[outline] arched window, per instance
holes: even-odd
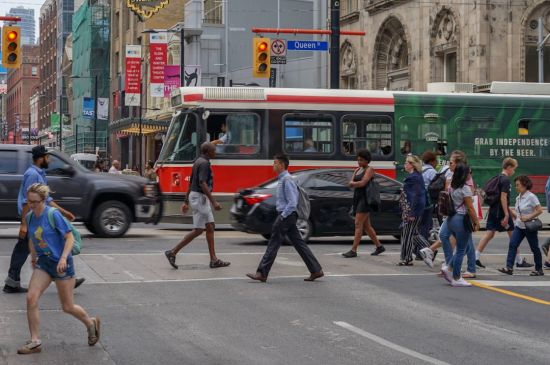
[[[374,89],[407,90],[410,84],[409,67],[409,54],[408,43],[402,23],[395,17],[390,17],[384,22],[380,28],[376,39],[374,57]]]

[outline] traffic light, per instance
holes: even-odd
[[[2,29],[2,63],[3,67],[8,68],[19,68],[21,64],[21,53],[20,48],[21,32],[20,27],[16,26],[4,26]]]
[[[253,38],[253,77],[260,78],[269,78],[270,76],[271,61],[270,52],[270,38]]]

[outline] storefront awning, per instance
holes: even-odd
[[[124,118],[113,122],[109,126],[109,132],[114,133],[128,134],[139,135],[140,131],[140,124],[138,118]],[[143,135],[153,134],[157,133],[166,132],[170,124],[170,120],[164,120],[142,119],[141,122],[141,131]]]

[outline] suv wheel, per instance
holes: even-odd
[[[98,207],[96,207],[93,213],[92,223],[97,235],[101,237],[115,238],[123,236],[129,228],[131,223],[131,214],[129,209],[123,202],[112,200],[101,203]]]

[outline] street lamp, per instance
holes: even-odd
[[[93,148],[94,153],[96,153],[97,147],[97,140],[96,136],[97,130],[97,118],[98,96],[98,78],[97,74],[93,76],[87,76],[71,75],[70,78],[73,79],[85,79],[83,78],[90,79],[94,78],[94,132],[93,136],[94,140],[93,146],[94,144],[94,150]]]

